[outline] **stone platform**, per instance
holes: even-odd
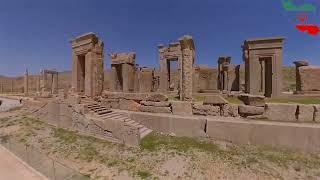
[[[209,137],[218,140],[228,141],[236,144],[278,147],[284,148],[297,149],[311,152],[320,151],[320,124],[312,123],[277,122],[271,121],[266,121],[250,120],[242,118],[211,116],[196,116],[192,115],[188,116],[184,116],[167,114],[125,111],[121,110],[115,110],[123,113],[127,113],[132,119],[155,131],[179,136],[196,137]]]

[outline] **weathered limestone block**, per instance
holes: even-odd
[[[253,106],[257,106],[261,107],[265,106],[265,98],[264,96],[254,95],[248,94],[244,94],[239,96],[239,99],[244,102],[245,105]]]
[[[210,96],[205,96],[205,98],[203,104],[206,105],[221,105],[228,104],[228,102],[222,97],[218,95],[214,95]]]
[[[239,108],[239,114],[243,117],[258,115],[262,115],[264,112],[264,107],[249,106],[247,105],[240,105]]]
[[[320,105],[314,105],[314,111],[315,109],[314,116],[314,121],[316,122],[320,122]]]
[[[140,104],[147,106],[163,107],[169,107],[170,106],[170,102],[165,101],[161,102],[146,101],[140,101]]]
[[[273,103],[267,103],[265,109],[265,114],[267,119],[273,121],[297,121],[296,116],[297,105],[295,104],[291,104]]]
[[[169,107],[163,107],[147,106],[141,105],[139,109],[140,109],[140,111],[144,112],[159,113],[171,113],[171,108]]]
[[[146,100],[146,99],[148,95],[148,93],[130,93],[116,92],[112,92],[104,91],[102,95],[104,98],[113,99],[124,99],[140,101],[142,100]]]
[[[159,102],[162,101],[167,101],[168,99],[169,98],[165,95],[160,93],[155,93],[157,94],[152,94],[147,97],[146,100],[149,101]]]
[[[320,67],[316,66],[301,66],[303,67],[299,67],[299,74],[301,86],[301,91],[320,91],[320,83],[319,79],[320,75]]]
[[[126,125],[124,127],[123,135],[122,133],[123,140],[125,145],[130,146],[136,147],[139,146],[140,142],[140,137],[139,130],[138,128]]]
[[[139,107],[141,106],[140,104],[132,100],[120,99],[119,104],[119,108],[122,110],[137,111],[139,111]]]
[[[219,106],[215,106],[199,104],[194,104],[192,110],[193,114],[197,115],[214,116],[220,116],[220,108]]]
[[[192,103],[187,101],[171,101],[172,113],[176,115],[190,115],[194,114],[192,112]]]
[[[313,105],[298,105],[298,121],[305,122],[312,122],[314,117],[314,113],[315,109]]]
[[[227,117],[237,117],[239,116],[238,109],[238,105],[234,104],[226,104],[222,106],[221,107],[221,115]]]
[[[176,136],[191,137],[206,137],[205,129],[206,125],[206,119],[192,116],[194,117],[185,117],[177,116],[169,114],[155,114],[140,112],[131,112],[130,117],[132,119],[137,122],[138,122],[155,131],[158,132],[170,134],[175,134]]]

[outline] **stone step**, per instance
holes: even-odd
[[[106,110],[110,110],[109,109],[105,107],[101,107],[100,109],[93,110],[98,113],[99,112]]]
[[[120,114],[112,114],[107,117],[110,118],[121,116]]]
[[[99,117],[111,117],[109,116],[114,115],[114,113],[112,112],[104,114],[98,114]]]
[[[136,124],[136,122],[130,119],[129,121],[126,121],[126,124],[129,125],[133,125],[135,122]]]
[[[89,108],[92,110],[98,109],[103,107],[100,106],[96,106],[96,107]]]
[[[125,117],[121,115],[117,116],[119,117],[114,117],[111,119],[118,120],[125,120],[126,117]]]
[[[148,130],[148,128],[144,126],[143,127],[139,129],[139,132],[140,134]]]
[[[107,108],[107,110],[96,113],[99,115],[107,114],[112,112],[113,111],[109,109],[109,111]]]
[[[105,117],[102,119],[109,120],[107,119],[112,120],[110,119],[114,120],[117,120],[117,118],[121,118],[123,117],[119,115],[117,116],[109,117]]]
[[[86,106],[89,108],[99,107],[101,105],[95,104],[90,104]]]
[[[140,139],[144,138],[146,136],[152,132],[152,130],[150,129],[145,130],[144,132],[140,133]]]

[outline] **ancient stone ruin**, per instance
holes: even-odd
[[[267,97],[273,97],[280,96],[282,92],[282,55],[283,37],[276,37],[272,38],[254,39],[245,40],[242,46],[243,52],[243,57],[245,64],[245,81],[246,87],[245,92],[252,94],[263,95]]]
[[[103,89],[104,74],[103,67],[104,49],[104,45],[102,41],[93,33],[88,33],[77,37],[71,41],[72,47],[72,89],[75,91],[73,92],[82,93],[87,96],[93,97],[101,94]]]
[[[33,75],[26,71],[23,77],[0,78],[0,93],[21,94],[35,99],[25,102],[32,104],[30,113],[58,127],[73,129],[94,136],[133,146],[138,146],[141,139],[154,131],[177,136],[200,137],[210,137],[242,144],[267,145],[302,149],[307,150],[320,150],[320,144],[318,140],[320,133],[320,105],[311,105],[288,103],[267,103],[265,99],[284,96],[294,97],[306,94],[317,94],[320,90],[320,74],[319,67],[309,65],[308,61],[302,60],[296,61],[296,92],[291,94],[282,92],[282,51],[284,38],[278,37],[251,39],[245,40],[242,45],[243,60],[244,64],[240,65],[232,64],[230,56],[218,56],[215,68],[204,64],[195,64],[195,42],[191,36],[185,36],[167,46],[158,45],[159,67],[147,67],[136,64],[139,59],[135,52],[121,53],[110,53],[109,58],[111,66],[104,69],[104,44],[95,33],[87,33],[72,39],[72,72],[60,72],[53,70],[41,70],[40,74]],[[242,102],[238,104],[227,101],[227,97],[235,97]],[[204,98],[199,100],[199,96]]]

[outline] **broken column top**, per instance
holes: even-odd
[[[194,42],[192,36],[188,35],[184,35],[183,37],[179,39],[180,45],[181,45],[181,49],[190,49],[194,50],[195,48]]]
[[[220,56],[218,60],[218,64],[230,64],[231,62],[231,57],[227,56]]]
[[[135,64],[135,60],[136,56],[135,52],[131,52],[127,53],[114,53],[110,54],[111,62],[111,64],[126,64],[124,63],[131,64]]]
[[[292,62],[297,66],[295,67],[308,66],[309,65],[308,60],[299,60]]]

